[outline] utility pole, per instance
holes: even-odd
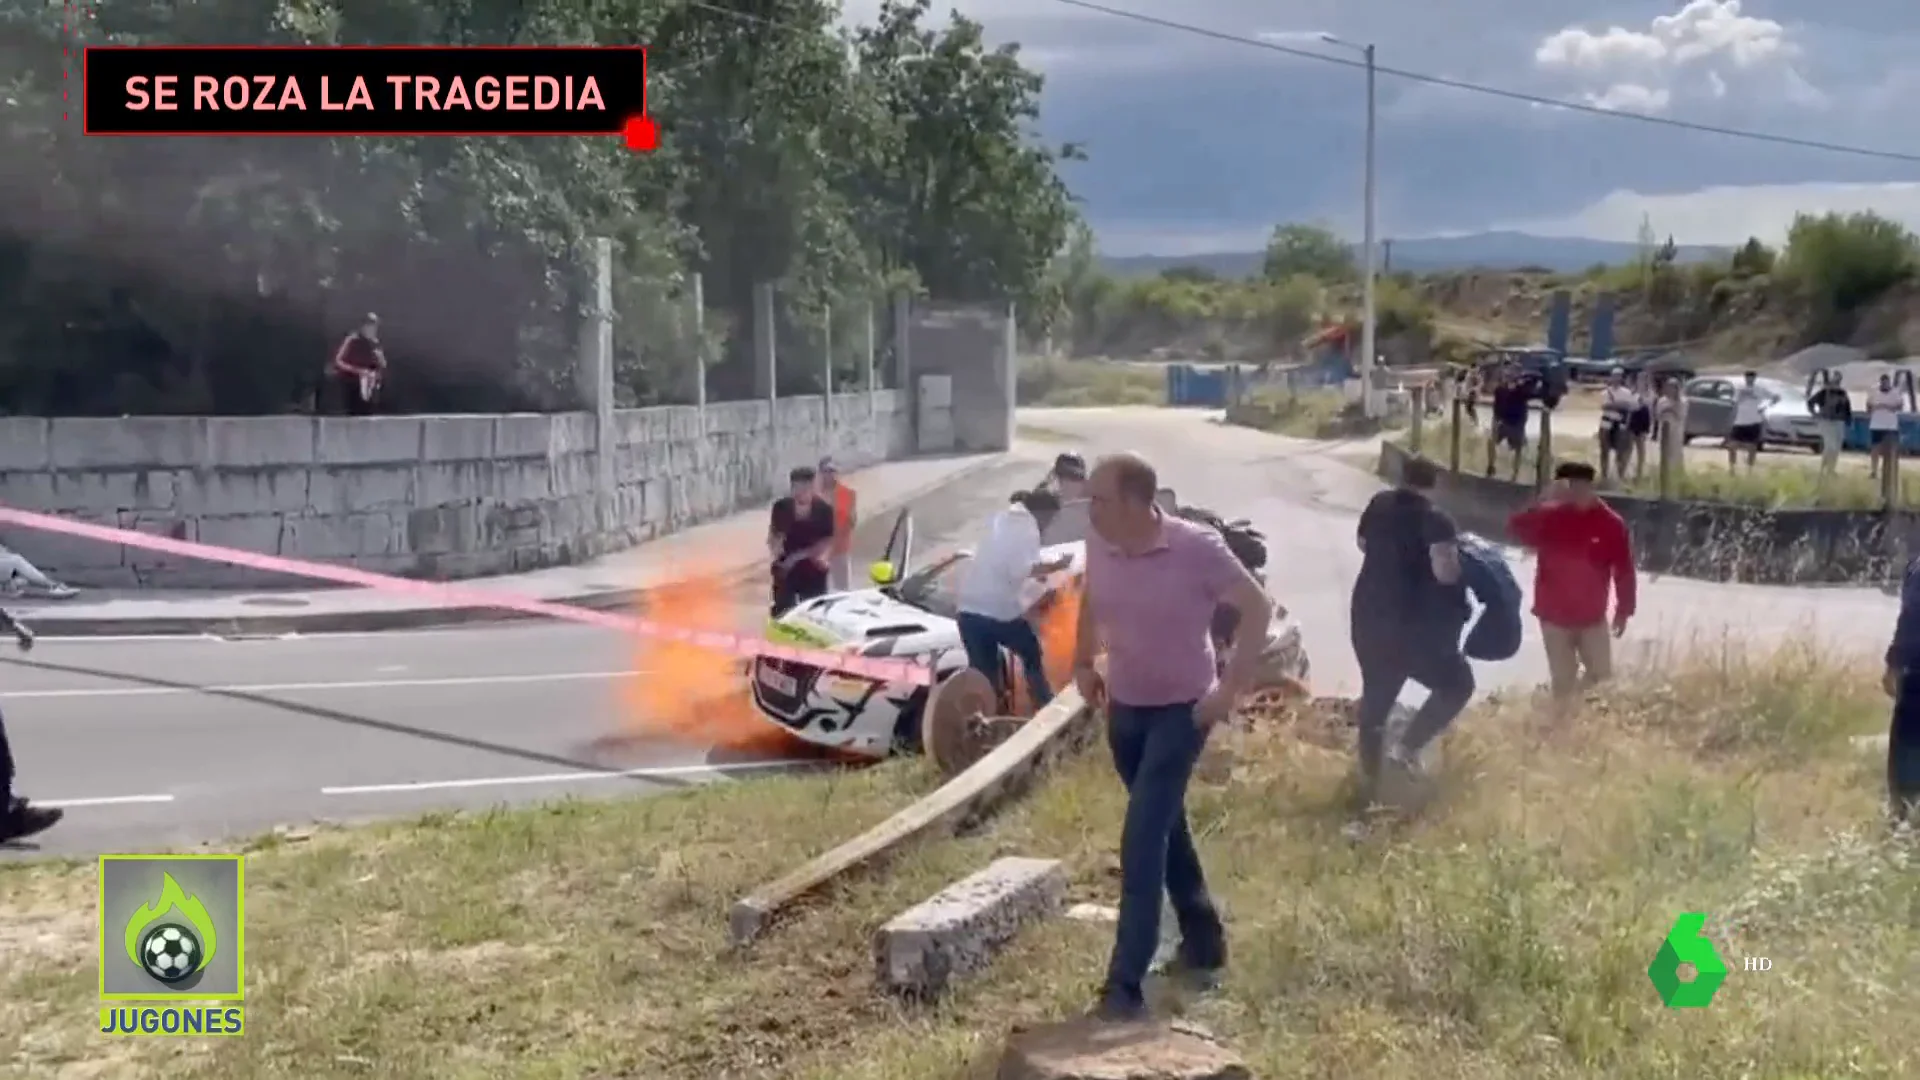
[[[1377,355],[1376,328],[1376,171],[1375,156],[1377,119],[1376,98],[1376,50],[1373,44],[1360,45],[1323,32],[1320,37],[1323,42],[1359,52],[1365,58],[1366,80],[1366,113],[1363,200],[1363,301],[1361,355],[1357,370],[1362,383],[1362,406],[1365,416],[1372,417],[1377,414],[1374,372]]]

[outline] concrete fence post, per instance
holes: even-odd
[[[753,294],[753,334],[754,356],[753,385],[756,398],[766,402],[769,412],[767,459],[767,490],[773,492],[779,489],[779,463],[781,458],[778,395],[775,304],[775,290],[771,282],[755,286]]]
[[[834,376],[832,307],[830,303],[823,312],[823,358],[822,363],[823,409],[825,425],[825,443],[822,455],[831,454],[834,443],[833,433],[834,411]]]
[[[909,428],[912,434],[911,445],[917,447],[920,434],[918,408],[919,396],[911,356],[911,298],[905,290],[895,292],[892,298],[894,350],[894,371],[901,394],[900,402],[909,413]]]
[[[591,239],[582,255],[589,286],[576,369],[576,382],[581,405],[590,417],[594,436],[594,502],[597,532],[610,533],[613,523],[614,469],[617,450],[617,435],[613,414],[615,399],[613,368],[612,240],[603,237]]]
[[[864,378],[863,383],[866,393],[868,422],[872,421],[877,411],[876,398],[880,388],[876,382],[875,356],[876,352],[876,314],[873,302],[869,299],[864,305],[865,336],[864,341]]]
[[[1006,308],[1003,332],[1003,354],[1001,358],[1001,376],[1004,392],[1004,433],[999,449],[1012,449],[1016,428],[1018,361],[1017,303],[1009,302]]]
[[[698,480],[690,487],[689,501],[695,500],[694,492],[706,490],[711,466],[711,452],[708,441],[707,343],[705,333],[703,276],[698,273],[690,274],[689,289],[693,343],[694,380],[693,384],[697,431],[694,454]],[[711,508],[703,506],[689,508],[696,516],[704,516]]]

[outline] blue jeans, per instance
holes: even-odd
[[[1180,959],[1197,968],[1214,969],[1225,964],[1224,928],[1209,895],[1184,808],[1186,789],[1207,737],[1194,723],[1194,703],[1145,707],[1111,704],[1107,734],[1115,766],[1129,793],[1121,840],[1121,890],[1116,937],[1104,991],[1108,1001],[1134,1006],[1143,1002],[1142,986],[1157,948],[1163,891],[1170,899],[1182,936]]]
[[[1890,811],[1896,821],[1904,820],[1920,826],[1920,674],[1903,678],[1893,707],[1888,746],[1887,777]]]
[[[969,666],[985,674],[997,689],[1003,692],[1006,688],[1001,653],[1002,649],[1012,652],[1022,665],[1034,706],[1038,708],[1048,703],[1053,696],[1044,668],[1041,644],[1032,625],[1024,618],[1002,620],[971,612],[960,612],[956,621]]]

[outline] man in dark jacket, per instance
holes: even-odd
[[[1358,753],[1364,787],[1362,805],[1373,803],[1384,763],[1392,765],[1401,780],[1418,779],[1420,752],[1455,720],[1471,698],[1475,685],[1471,668],[1460,647],[1461,633],[1472,610],[1463,584],[1456,524],[1429,497],[1438,480],[1437,466],[1421,457],[1406,461],[1400,486],[1374,496],[1360,518],[1357,540],[1364,557],[1353,591],[1350,617],[1352,640],[1363,683],[1358,713]],[[1387,720],[1407,681],[1421,683],[1429,692],[1396,747],[1386,747]],[[1352,831],[1364,831],[1364,823],[1356,822]]]
[[[15,769],[4,727],[4,721],[0,719],[0,843],[15,841],[43,832],[62,819],[63,811],[57,808],[34,806],[25,799],[14,795],[12,787],[15,776]],[[30,650],[35,642],[33,633],[4,610],[0,610],[0,632],[11,633],[22,651]]]
[[[1909,562],[1904,576],[1900,609],[1893,638],[1885,656],[1883,687],[1893,700],[1887,763],[1887,777],[1890,813],[1894,824],[1920,825],[1915,813],[1920,812],[1920,556]]]

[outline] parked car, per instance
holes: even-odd
[[[1822,443],[1819,428],[1803,390],[1776,379],[1758,378],[1755,384],[1767,398],[1763,407],[1763,444],[1818,449]],[[1689,442],[1695,438],[1725,438],[1732,425],[1736,392],[1742,381],[1739,377],[1703,376],[1689,380],[1684,390],[1688,410],[1682,440]]]

